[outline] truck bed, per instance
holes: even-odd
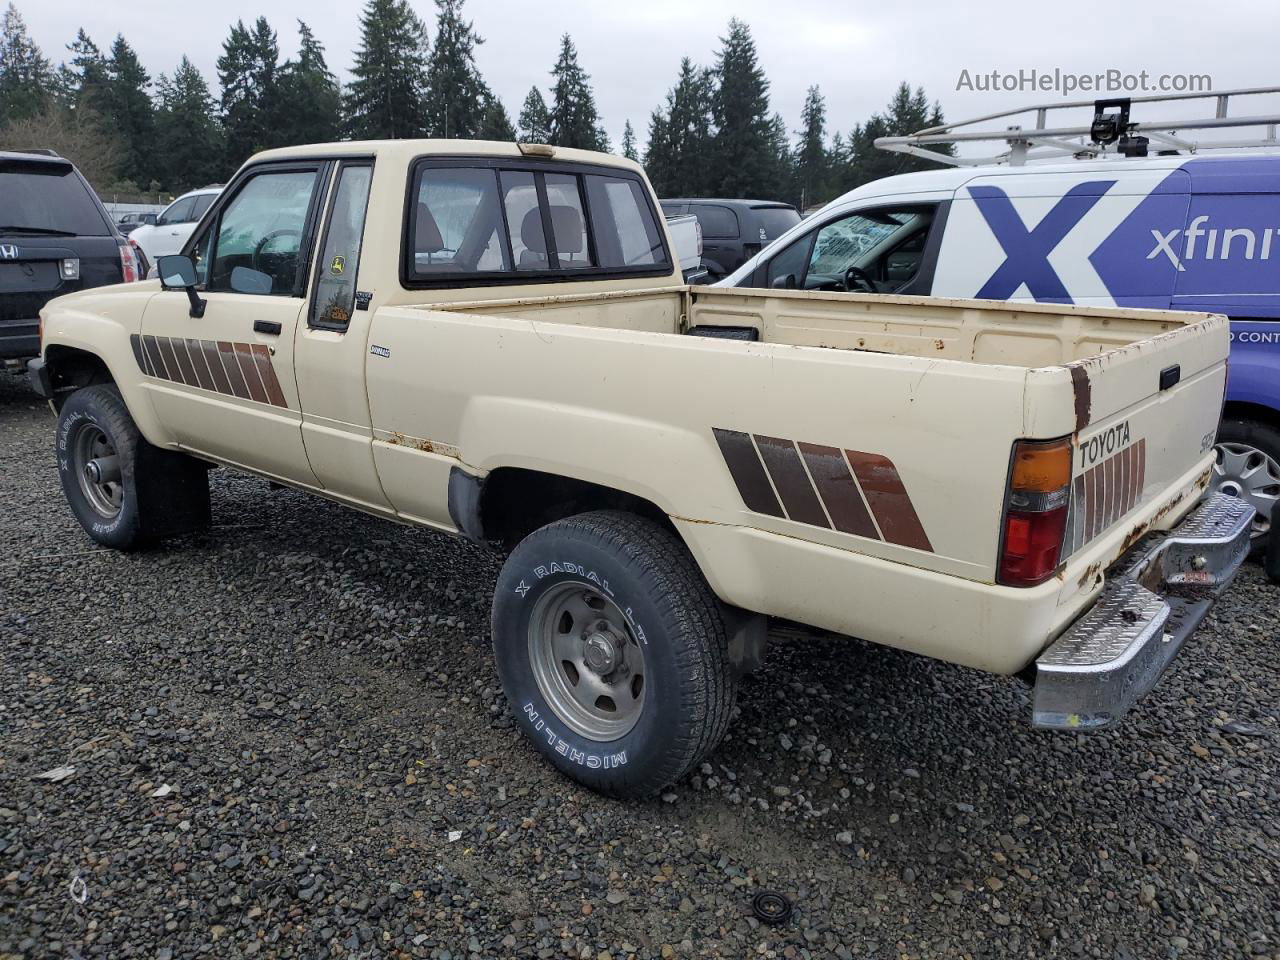
[[[1032,368],[1072,363],[1207,320],[1209,315],[1148,310],[1110,310],[1102,308],[879,295],[683,286],[656,290],[437,303],[419,309],[522,317],[550,322],[663,333],[683,333],[694,327],[755,328],[759,342],[857,351]]]

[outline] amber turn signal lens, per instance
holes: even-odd
[[[1066,439],[1051,441],[1019,441],[1015,449],[1010,484],[1010,491],[1050,493],[1066,486],[1070,481],[1072,458],[1071,442]]]

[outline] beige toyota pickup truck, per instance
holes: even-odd
[[[160,259],[157,279],[63,296],[42,312],[42,351],[29,376],[57,414],[57,461],[69,505],[93,540],[123,550],[209,523],[208,466],[225,464],[380,516],[509,548],[492,607],[497,669],[514,716],[537,750],[568,776],[612,795],[647,795],[685,774],[718,743],[729,722],[737,677],[760,662],[770,617],[1031,681],[1031,722],[1068,730],[1111,724],[1151,687],[1237,569],[1248,547],[1251,508],[1235,498],[1206,497],[1226,370],[1228,327],[1220,316],[799,291],[684,287],[652,190],[639,166],[617,157],[537,145],[439,141],[384,141],[289,148],[255,155],[209,208],[181,256]]]

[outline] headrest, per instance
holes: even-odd
[[[437,224],[430,210],[425,202],[419,201],[417,207],[415,230],[415,251],[421,253],[435,253],[441,251],[444,247],[443,239]]]
[[[551,205],[550,210],[557,252],[561,254],[575,254],[583,251],[584,235],[582,217],[575,208],[565,205]],[[520,234],[523,245],[530,251],[546,254],[546,247],[539,208],[534,208],[526,213],[522,221]]]

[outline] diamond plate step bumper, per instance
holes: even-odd
[[[1239,498],[1214,493],[1173,530],[1144,537],[1107,572],[1107,584],[1094,606],[1037,659],[1033,704],[1033,726],[1054,729],[1095,729],[1113,724],[1155,685],[1185,640],[1193,632],[1236,573],[1247,554],[1254,509]]]

